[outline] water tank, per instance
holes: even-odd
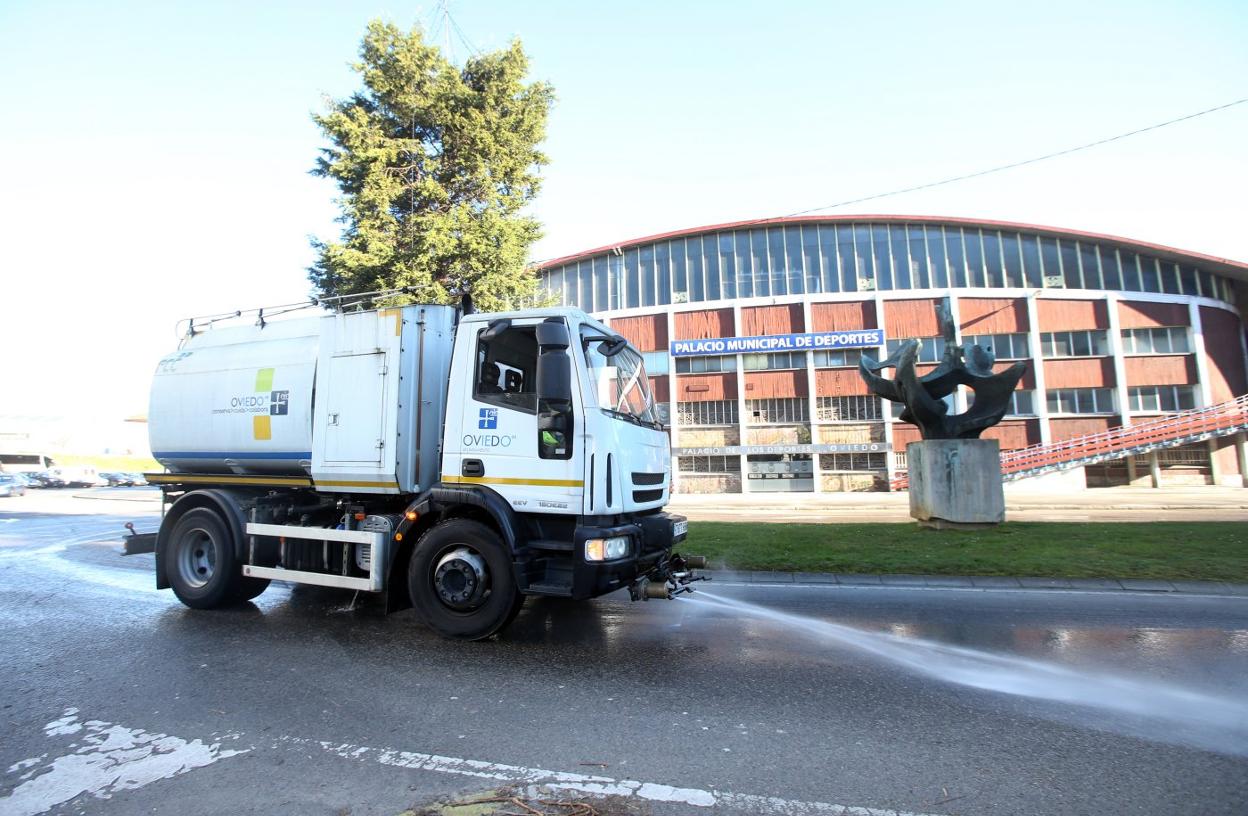
[[[264,326],[229,327],[205,331],[186,340],[179,350],[160,361],[153,380],[149,412],[149,439],[154,458],[174,473],[212,473],[308,475],[312,460],[313,397],[321,317],[270,322]]]

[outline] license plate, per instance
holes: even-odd
[[[679,537],[687,534],[688,526],[687,520],[675,521],[673,527],[673,537]]]

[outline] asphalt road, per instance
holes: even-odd
[[[395,814],[435,796],[518,781],[552,786],[566,797],[593,791],[624,794],[641,812],[818,814],[855,813],[990,814],[1243,813],[1248,797],[1248,598],[1047,591],[711,585],[698,601],[631,603],[617,595],[581,605],[531,600],[514,626],[494,642],[467,644],[440,640],[405,613],[390,617],[344,592],[275,586],[249,606],[228,611],[194,612],[153,588],[151,556],[120,557],[114,535],[128,519],[152,529],[156,520],[148,503],[74,500],[66,495],[0,503],[0,813]]]

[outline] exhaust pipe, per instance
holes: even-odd
[[[707,568],[707,556],[687,555],[682,556],[686,568],[691,569],[703,569]]]

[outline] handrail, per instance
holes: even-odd
[[[1086,460],[1116,458],[1113,454],[1124,455],[1179,444],[1194,437],[1205,438],[1234,432],[1248,428],[1248,394],[1211,406],[1170,414],[1154,420],[1063,440],[1006,451],[1001,454],[1002,475],[1023,473]],[[903,489],[908,483],[908,477],[902,476],[893,480],[893,489]]]

